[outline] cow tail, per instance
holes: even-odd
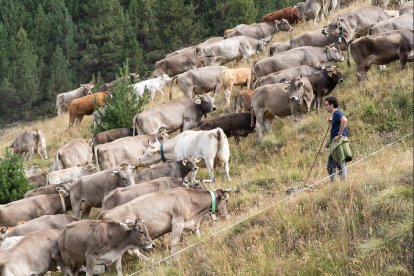
[[[236,96],[235,94],[234,103],[234,108],[233,108],[236,113],[237,111],[237,107],[239,106],[240,98],[240,90],[238,90]]]
[[[133,129],[133,135],[131,136],[135,136],[135,134],[137,129],[136,125],[137,115],[139,114],[136,114],[133,119],[133,127],[132,125]]]
[[[255,126],[255,119],[256,121],[254,109],[251,105],[251,122],[250,126],[253,127]]]
[[[228,139],[226,135],[222,129],[221,128],[217,128],[217,139],[218,143],[216,156],[215,160],[216,159],[224,161],[228,161],[230,156],[230,153]]]
[[[170,89],[169,98],[171,102],[172,100],[172,87],[174,80],[180,75],[177,75],[173,77],[170,83]]]
[[[253,84],[255,79],[254,76],[255,76],[254,67],[256,63],[257,62],[254,62],[251,69],[251,74],[250,83],[250,87],[247,88],[252,89],[253,89]]]
[[[99,163],[98,154],[99,148],[98,150],[98,145],[95,145],[95,139],[93,139],[93,149],[95,161],[97,170],[100,171]]]
[[[44,158],[47,158],[46,143],[46,140],[44,135],[42,131],[38,129],[36,129],[37,136],[38,140],[38,152],[42,152],[41,156],[43,157],[42,155],[44,153],[46,156],[44,156]]]
[[[60,154],[59,149],[56,153],[55,158],[55,162],[56,170],[59,170],[59,166],[58,166],[60,158]]]
[[[103,218],[106,213],[106,211],[102,211],[97,215],[96,220],[103,220]]]

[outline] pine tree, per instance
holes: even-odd
[[[223,30],[229,28],[233,28],[240,24],[250,24],[255,23],[258,12],[254,4],[254,0],[235,0],[226,2],[224,6],[225,18],[222,24]]]
[[[54,52],[51,60],[49,66],[50,72],[50,76],[49,80],[47,84],[47,95],[49,100],[52,101],[55,99],[56,95],[62,92],[67,91],[73,86],[71,81],[72,77],[70,68],[70,63],[64,55],[62,50],[60,46],[56,46],[56,50]]]

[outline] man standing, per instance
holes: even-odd
[[[338,109],[339,105],[338,100],[334,97],[330,96],[326,98],[325,105],[327,112],[332,114],[332,117],[328,119],[331,124],[329,147],[329,156],[327,166],[328,172],[330,176],[331,181],[335,181],[336,172],[337,167],[340,172],[341,179],[344,180],[347,175],[346,166],[346,162],[352,161],[352,154],[349,145],[348,136],[347,119],[344,115],[343,112]]]

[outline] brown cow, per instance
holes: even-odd
[[[289,23],[289,24],[293,25],[299,22],[303,21],[299,13],[295,9],[291,7],[290,7],[285,8],[280,10],[277,10],[264,16],[261,21],[262,22],[274,22],[275,20],[279,20],[286,19]]]
[[[69,122],[69,127],[73,126],[76,120],[77,125],[79,125],[85,115],[92,115],[95,110],[95,106],[102,107],[106,105],[104,98],[111,94],[109,90],[104,92],[100,92],[90,95],[85,96],[81,98],[73,100],[69,106],[69,115],[70,113]]]
[[[96,145],[108,143],[124,137],[134,136],[133,129],[134,128],[120,128],[111,130],[101,132],[97,134],[93,137],[93,145],[96,146]],[[137,133],[134,134],[137,135]]]
[[[235,112],[241,112],[239,111],[250,112],[251,110],[251,98],[255,90],[249,89],[246,90],[238,91],[235,97],[234,102],[234,108]]]
[[[251,68],[245,67],[246,68],[227,69],[223,70],[222,73],[221,83],[224,90],[225,95],[226,99],[226,110],[228,111],[230,107],[230,98],[233,86],[234,85],[245,86],[250,87],[251,79],[252,75],[251,72]]]

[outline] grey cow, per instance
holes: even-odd
[[[50,171],[60,170],[73,167],[81,166],[87,164],[92,163],[92,150],[83,138],[79,138],[69,142],[63,146],[58,149],[55,156],[55,161]]]
[[[283,83],[279,84],[271,84],[265,85],[255,90],[254,94],[252,96],[252,127],[255,119],[256,125],[256,131],[260,140],[263,136],[263,127],[269,132],[271,132],[271,124],[275,116],[282,117],[291,115],[296,116],[301,113],[305,113],[309,111],[312,102],[314,98],[314,94],[312,90],[312,87],[309,81],[306,77],[300,77],[292,80],[287,84]]]
[[[263,39],[268,42],[271,41],[273,35],[278,32],[283,31],[292,31],[293,29],[292,27],[286,19],[279,20],[275,20],[274,22],[266,22],[250,24],[251,25],[243,24],[237,25],[231,32],[225,35],[226,40],[231,37],[242,36],[246,36],[260,40]]]
[[[314,66],[302,65],[301,66],[284,69],[257,79],[255,83],[254,88],[257,88],[267,84],[274,84],[283,82],[288,81],[295,78],[301,76],[299,75],[305,76],[310,74],[321,70],[322,69],[318,66]]]
[[[193,54],[195,53],[195,49],[198,47],[201,47],[213,44],[220,41],[224,39],[223,37],[212,37],[203,42],[196,45],[191,46],[180,49],[175,51],[171,53],[166,55],[166,58],[169,57],[176,55],[183,54],[181,55]]]
[[[13,226],[17,225],[21,221],[28,221],[40,217],[44,215],[51,215],[65,213],[67,209],[71,206],[70,204],[69,195],[66,191],[62,189],[59,194],[45,195],[39,195],[27,198],[26,198],[3,205],[0,206],[0,226]]]
[[[86,96],[92,94],[92,93],[91,89],[95,86],[91,83],[89,84],[83,84],[78,88],[74,90],[68,92],[62,93],[57,95],[56,102],[57,115],[59,116],[66,110],[67,112],[70,103],[72,100]]]
[[[128,249],[145,248],[152,248],[154,245],[143,222],[133,221],[124,221],[119,223],[110,221],[88,221],[82,221],[74,222],[66,226],[58,240],[58,244],[64,264],[64,268],[65,274],[72,275],[77,275],[82,265],[86,265],[86,276],[92,276],[96,264],[104,264],[106,268],[116,262],[116,268],[118,276],[122,275],[122,268],[121,257]]]
[[[195,128],[199,125],[202,117],[217,109],[214,103],[214,99],[207,94],[202,95],[197,95],[194,100],[192,99],[182,99],[157,106],[139,113],[134,117],[133,122],[134,128],[137,130],[138,134],[144,134],[149,135],[157,132],[158,129],[165,128],[169,133],[178,129],[183,131]]]
[[[18,135],[15,139],[10,146],[12,148],[13,152],[17,154],[22,155],[24,159],[30,160],[32,156],[37,152],[42,159],[48,159],[46,147],[46,140],[44,134],[41,130],[37,129],[27,129]]]
[[[21,239],[13,246],[5,250],[0,250],[0,275],[6,276],[17,275],[42,275],[48,271],[56,271],[58,266],[63,266],[63,261],[61,257],[57,241],[62,231],[57,229],[48,229],[46,230],[38,231],[28,234]]]
[[[316,21],[319,16],[322,21],[323,15],[323,11],[324,11],[322,6],[319,2],[318,0],[307,0],[304,2],[300,2],[293,8],[297,9],[303,19],[303,20],[307,21],[313,19],[314,21],[314,25],[316,25]]]
[[[194,53],[188,54],[181,54],[170,56],[156,62],[155,66],[155,70],[152,74],[153,77],[158,77],[162,75],[162,74],[166,74],[171,77],[189,70],[199,68],[205,65],[204,59]]]
[[[400,16],[388,19],[380,22],[371,27],[369,31],[369,35],[373,35],[377,34],[391,31],[396,30],[409,30],[414,31],[413,14],[406,14]]]
[[[201,222],[206,216],[212,212],[212,198],[214,199],[216,207],[215,213],[220,217],[225,218],[229,217],[227,207],[228,191],[219,189],[213,192],[204,191],[187,188],[175,188],[145,195],[135,199],[125,204],[118,206],[113,209],[102,212],[99,216],[105,220],[122,221],[128,218],[134,218],[144,220],[151,238],[155,239],[171,232],[171,253],[175,253],[183,231],[194,231],[198,236]]]
[[[169,189],[180,187],[189,187],[185,184],[183,184],[182,180],[174,177],[163,177],[144,182],[131,186],[123,188],[118,188],[114,190],[105,197],[102,204],[102,210],[107,210],[115,208],[115,207],[129,202],[134,199],[149,193],[157,192]],[[206,190],[205,186],[201,182],[190,186],[197,189]]]
[[[143,170],[136,176],[135,181],[137,184],[146,181],[148,181],[162,177],[173,177],[182,179],[184,182],[184,178],[191,172],[195,172],[198,168],[196,164],[201,159],[192,157],[187,158],[179,161],[167,162],[151,168],[147,168]]]
[[[253,66],[253,72],[257,78],[265,76],[271,73],[286,69],[303,65],[316,66],[322,63],[326,63],[330,61],[343,61],[344,58],[333,44],[324,48],[308,46],[301,47],[290,50],[276,55],[271,57],[260,60]]]
[[[70,186],[70,197],[72,208],[72,214],[74,218],[80,219],[82,213],[82,218],[88,218],[92,207],[101,207],[102,205],[103,198],[113,190],[119,187],[126,187],[135,184],[133,178],[133,171],[134,167],[126,164],[122,164],[117,168],[103,171],[90,175],[81,177]]]

